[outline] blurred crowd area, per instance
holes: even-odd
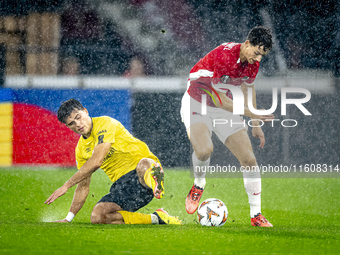
[[[88,0],[84,1],[76,0],[22,0],[10,1],[2,0],[0,4],[0,69],[6,75],[109,75],[131,77],[150,75],[164,76],[187,75],[193,65],[208,52],[223,42],[244,42],[250,29],[258,24],[271,27],[274,33],[275,45],[270,55],[263,59],[261,71],[264,76],[284,75],[287,71],[313,69],[330,72],[335,76],[340,76],[340,3],[336,0],[307,0],[303,1],[295,0],[286,1],[276,0],[231,0],[227,1],[207,0]]]

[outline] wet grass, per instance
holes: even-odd
[[[155,199],[139,212],[150,213],[163,206],[171,215],[178,215],[184,222],[184,226],[128,225],[91,225],[90,214],[93,207],[100,198],[108,192],[111,183],[103,172],[97,171],[93,176],[88,199],[84,207],[70,224],[52,223],[48,221],[62,219],[66,216],[72,200],[74,188],[48,207],[44,202],[49,195],[75,173],[75,169],[51,169],[45,170],[40,168],[20,169],[8,168],[0,170],[0,254],[199,254],[340,254],[340,212],[340,179],[325,178],[321,179],[303,178],[289,179],[262,179],[262,212],[275,227],[268,229],[250,227],[249,211],[246,194],[243,187],[243,180],[238,178],[228,179],[208,179],[203,199],[215,197],[225,202],[229,211],[228,221],[222,228],[204,227],[197,224],[196,214],[190,215],[185,212],[185,196],[193,184],[188,171],[166,170],[165,183],[165,197],[159,201]]]

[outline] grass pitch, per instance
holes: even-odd
[[[184,226],[134,225],[94,225],[90,223],[90,214],[93,207],[99,199],[109,191],[111,183],[106,175],[101,171],[97,171],[93,176],[87,202],[72,223],[51,223],[50,221],[64,218],[67,214],[73,197],[74,187],[48,207],[44,202],[54,190],[58,188],[73,175],[75,169],[68,170],[54,169],[44,170],[40,168],[21,169],[7,168],[0,170],[0,254],[177,254],[340,254],[340,212],[340,179],[331,178],[317,179],[308,178],[284,179],[262,179],[262,212],[274,226],[273,228],[256,228],[250,226],[249,207],[243,185],[243,180],[239,178],[227,179],[209,179],[202,199],[214,197],[226,202],[229,212],[228,222],[222,227],[203,227],[197,224],[197,216],[187,214],[185,210],[185,198],[193,183],[188,171],[166,170],[165,183],[165,197],[160,200],[155,199],[139,212],[150,213],[163,206],[171,215],[178,215],[184,222]]]

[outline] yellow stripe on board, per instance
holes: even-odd
[[[13,124],[13,104],[11,103],[0,103],[0,166],[9,166],[12,164],[13,144],[12,146]]]
[[[11,166],[12,162],[12,156],[0,156],[0,166]]]
[[[8,128],[12,129],[13,123],[13,117],[11,116],[0,116],[0,129],[8,129]]]
[[[12,116],[13,110],[13,104],[11,103],[0,103],[0,116]]]
[[[0,143],[0,156],[7,156],[12,155],[13,150],[12,145],[12,141],[10,142],[4,142]]]
[[[0,129],[0,143],[5,142],[11,142],[12,140],[12,129]]]

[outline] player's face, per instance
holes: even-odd
[[[247,42],[245,49],[245,56],[249,64],[254,64],[255,62],[259,62],[261,61],[263,56],[265,56],[268,52],[269,51],[264,51],[263,46],[259,46],[257,45],[255,46],[251,45],[249,41]]]
[[[91,135],[92,127],[92,121],[86,109],[82,110],[74,109],[66,121],[66,126],[76,133],[84,136],[87,137]]]

